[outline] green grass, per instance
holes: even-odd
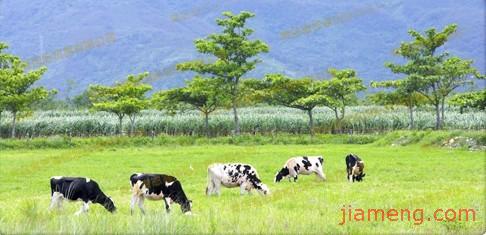
[[[216,144],[225,145],[237,145],[241,146],[250,145],[280,145],[297,144],[301,145],[318,144],[371,144],[379,146],[387,146],[394,145],[405,146],[409,145],[432,146],[441,146],[452,138],[458,137],[471,139],[475,142],[475,146],[459,145],[458,147],[465,149],[474,149],[481,148],[486,149],[486,133],[482,131],[448,130],[450,131],[396,131],[385,133],[361,134],[316,134],[313,139],[308,135],[295,135],[287,134],[265,135],[259,134],[255,135],[243,134],[239,136],[202,137],[182,135],[183,136],[175,136],[161,135],[153,137],[149,137],[137,136],[133,137],[123,136],[109,137],[103,136],[86,138],[62,136],[53,136],[41,138],[11,139],[0,139],[0,150],[4,149],[41,149],[56,148],[60,149],[67,148],[90,147],[136,147],[179,146],[212,145]]]
[[[250,145],[246,146],[201,144],[197,146],[160,146],[130,147],[88,146],[64,149],[6,150],[0,151],[0,233],[172,233],[187,234],[214,233],[218,234],[239,233],[286,233],[290,234],[341,233],[482,233],[486,230],[485,215],[485,180],[486,159],[485,152],[478,151],[474,152],[416,146],[395,147],[372,145],[321,144],[317,145]],[[141,216],[138,209],[136,215],[130,216],[129,209],[130,196],[128,178],[132,172],[164,173],[176,176],[182,182],[185,192],[193,202],[194,216],[183,216],[177,204],[170,215],[166,215],[162,201],[147,201],[145,205],[148,212],[146,216]],[[89,213],[78,217],[73,215],[81,206],[80,202],[66,203],[62,211],[48,211],[50,197],[49,178],[54,175],[77,176],[87,176],[97,181],[105,193],[112,196],[119,211],[113,215],[107,212],[100,205],[92,204]],[[340,226],[342,205],[350,205],[354,208],[394,208],[425,209],[424,218],[430,217],[436,208],[471,208],[477,211],[476,222],[441,222],[425,221],[417,226],[410,222],[351,222]],[[249,163],[256,167],[264,183],[268,184],[273,194],[267,197],[258,195],[240,196],[239,189],[222,189],[221,197],[205,197],[206,177],[207,166],[214,162],[240,162]],[[297,183],[283,182],[279,184],[273,184],[273,175],[291,155],[312,155],[322,154],[325,158],[325,172],[328,178],[327,182],[319,182],[315,176],[302,176]],[[344,156],[351,152],[360,155],[366,162],[366,177],[364,182],[351,184],[346,182]]]

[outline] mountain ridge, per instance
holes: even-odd
[[[74,0],[69,2],[52,1],[2,0],[0,4],[0,41],[6,41],[10,46],[9,51],[33,62],[37,56],[38,65],[46,64],[48,71],[37,84],[60,90],[60,96],[70,96],[80,93],[90,84],[109,84],[125,79],[127,75],[147,71],[153,74],[149,82],[156,90],[182,86],[185,80],[192,78],[193,72],[176,72],[173,65],[188,60],[207,57],[196,52],[192,41],[220,31],[215,22],[222,12],[247,10],[255,13],[256,17],[249,20],[248,26],[256,31],[252,38],[262,40],[270,46],[270,52],[259,57],[264,61],[245,77],[261,77],[266,73],[281,72],[293,77],[312,76],[320,79],[328,77],[326,73],[328,67],[356,69],[359,76],[366,81],[400,78],[383,66],[385,62],[404,62],[392,52],[401,42],[411,40],[406,31],[412,28],[419,31],[434,27],[440,30],[448,24],[458,23],[458,31],[443,48],[453,55],[474,60],[474,64],[481,72],[485,73],[484,22],[485,3],[479,0],[467,1],[374,1],[358,2],[347,0],[336,3],[329,1],[275,1],[226,1],[222,2],[204,1],[155,2],[149,1],[105,1],[89,2]],[[112,33],[112,39],[107,38]]]

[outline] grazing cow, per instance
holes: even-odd
[[[87,212],[89,208],[89,202],[98,203],[102,205],[109,211],[113,213],[116,209],[113,201],[102,192],[98,184],[93,180],[88,178],[78,177],[66,177],[58,176],[50,178],[51,192],[51,200],[50,209],[57,208],[61,208],[62,206],[63,199],[67,199],[72,201],[79,200],[83,201],[83,205],[76,215]]]
[[[305,175],[309,175],[314,173],[323,180],[326,180],[326,177],[323,171],[323,160],[324,160],[322,156],[304,156],[302,157],[295,157],[288,159],[283,168],[276,174],[274,182],[280,182],[284,177],[288,178],[290,183],[292,177],[294,180],[296,182],[299,174]]]
[[[179,180],[172,176],[161,174],[150,174],[138,173],[130,176],[130,181],[132,193],[132,197],[130,206],[131,214],[133,214],[133,207],[137,203],[142,213],[145,214],[145,210],[143,206],[144,200],[146,198],[150,200],[164,200],[167,213],[169,213],[173,202],[180,204],[182,213],[191,215],[192,201],[187,198],[182,188],[182,186]]]
[[[221,185],[229,188],[236,187],[240,187],[240,194],[243,195],[246,191],[249,195],[252,189],[256,189],[260,194],[266,195],[270,193],[270,192],[267,186],[261,182],[257,173],[256,169],[252,166],[248,164],[238,163],[231,163],[225,164],[218,163],[208,166],[208,184],[206,190],[206,195],[210,195],[215,194],[220,195],[220,191]]]
[[[357,182],[362,181],[366,174],[364,172],[364,161],[361,160],[357,155],[353,154],[348,154],[345,159],[347,168],[347,177],[350,182],[359,181]]]

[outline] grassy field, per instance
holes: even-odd
[[[317,145],[272,145],[250,146],[216,145],[141,147],[118,148],[112,147],[80,147],[65,149],[11,150],[0,150],[0,233],[175,233],[186,234],[215,233],[219,234],[236,233],[287,233],[291,234],[354,233],[362,234],[377,233],[483,233],[486,229],[485,217],[486,203],[485,180],[486,152],[442,149],[434,147],[420,147],[415,145],[403,147],[387,147],[371,145],[321,144]],[[183,216],[177,204],[170,215],[166,215],[162,201],[149,201],[144,204],[148,212],[145,217],[138,212],[130,217],[129,208],[130,196],[128,178],[132,172],[164,173],[176,176],[182,183],[187,196],[193,200],[193,216]],[[101,205],[91,204],[89,214],[78,216],[73,215],[81,206],[80,202],[66,203],[62,211],[48,211],[50,197],[49,178],[54,175],[77,176],[87,176],[97,181],[105,193],[113,198],[118,209],[118,213],[110,214]],[[206,167],[213,162],[240,162],[249,163],[256,167],[264,183],[269,185],[272,195],[265,197],[255,193],[249,196],[239,196],[239,189],[222,189],[221,197],[205,197],[206,178]],[[278,184],[272,183],[275,174],[289,156],[304,155],[324,155],[327,182],[319,182],[315,176],[302,176],[297,183],[282,182]],[[366,209],[424,209],[424,221],[416,226],[416,221],[383,221],[348,222],[341,226],[343,205]],[[364,182],[351,184],[346,181],[344,158],[350,152],[356,153],[366,161],[366,176]],[[438,208],[449,209],[470,208],[476,210],[476,221],[427,221]]]

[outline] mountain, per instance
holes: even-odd
[[[248,22],[248,26],[255,30],[253,37],[265,41],[270,47],[270,52],[261,56],[263,62],[247,77],[262,77],[264,73],[281,72],[295,77],[306,76],[325,78],[328,67],[356,69],[360,77],[367,81],[398,78],[383,66],[386,61],[401,62],[401,58],[393,54],[393,50],[399,46],[400,42],[411,40],[406,31],[412,28],[421,31],[434,27],[440,30],[448,24],[457,23],[459,27],[457,32],[443,48],[451,53],[466,59],[473,59],[476,67],[485,73],[485,4],[484,0],[458,1],[453,0],[367,1],[268,0],[226,1],[156,1],[146,0],[92,1],[72,0],[68,1],[14,0],[0,0],[0,40],[10,44],[10,51],[29,61],[35,67],[45,64],[49,70],[37,84],[60,90],[60,96],[73,95],[81,92],[90,84],[109,84],[125,79],[127,75],[147,71],[152,73],[149,82],[157,89],[181,86],[195,74],[188,72],[177,72],[174,67],[176,63],[197,58],[210,59],[195,52],[193,41],[220,30],[214,21],[225,11],[238,12],[244,10],[253,12],[257,15]]]

